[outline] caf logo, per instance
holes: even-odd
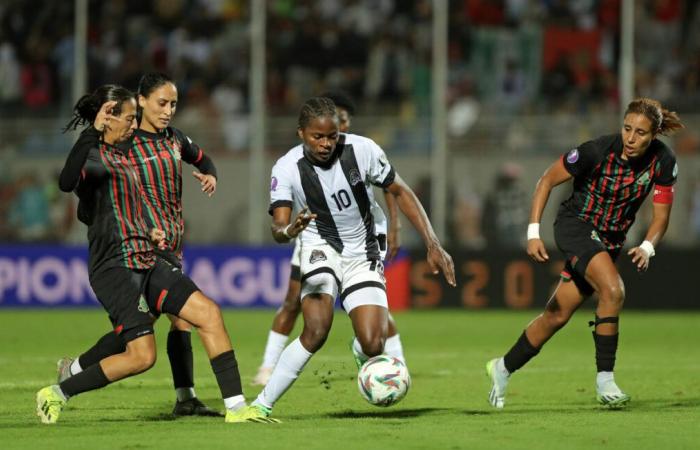
[[[139,299],[138,306],[138,310],[143,313],[147,313],[149,312],[149,308],[145,299],[143,295],[141,295]]]

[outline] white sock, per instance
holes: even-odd
[[[496,369],[502,372],[508,376],[510,376],[510,374],[506,368],[504,364],[504,359],[502,356],[500,359],[499,357],[496,363]]]
[[[288,339],[288,336],[270,330],[267,341],[264,354],[262,367],[269,368],[274,368],[278,361],[284,349]]]
[[[275,402],[289,389],[312,356],[313,354],[306,350],[301,343],[299,338],[295,338],[283,351],[275,367],[267,384],[254,402],[270,409],[274,406]]]
[[[405,363],[405,358],[403,353],[403,349],[399,334],[395,335],[387,338],[385,344],[384,349],[384,353],[390,356],[397,358]]]
[[[596,383],[598,387],[601,387],[610,382],[614,382],[614,372],[613,372],[602,371],[597,373],[596,379]]]
[[[79,358],[75,358],[70,366],[70,369],[71,375],[76,375],[81,372],[83,370],[79,362]]]
[[[245,399],[243,395],[237,395],[232,397],[224,398],[224,402],[226,409],[231,411],[235,411],[247,405],[246,404]]]
[[[183,388],[175,388],[177,400],[181,402],[195,398],[196,398],[196,394],[193,387],[188,387]]]
[[[355,353],[356,353],[360,356],[363,361],[363,362],[369,359],[369,355],[368,357],[363,351],[358,339],[355,337],[353,340],[352,346]]]

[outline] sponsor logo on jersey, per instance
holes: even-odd
[[[359,171],[356,169],[351,169],[349,172],[350,184],[353,186],[357,185],[357,184],[362,182],[362,180]]]
[[[148,313],[149,311],[149,309],[146,301],[143,295],[141,295],[139,299],[138,306],[138,310],[143,313]]]
[[[325,254],[322,250],[313,250],[311,253],[310,258],[309,260],[310,264],[315,264],[314,263],[327,260],[327,258]]]
[[[272,192],[276,191],[277,185],[278,185],[278,181],[276,177],[273,176],[271,179],[270,191]]]
[[[568,163],[572,164],[577,162],[579,158],[579,153],[578,149],[572,149],[567,155],[566,159]]]

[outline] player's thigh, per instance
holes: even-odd
[[[385,340],[388,332],[388,321],[387,317],[388,311],[385,307],[374,305],[363,305],[352,309],[349,313],[355,335],[361,342],[366,340],[381,339]]]
[[[149,274],[145,290],[147,303],[150,309],[153,314],[158,315],[165,313],[193,322],[179,313],[194,294],[198,292],[206,298],[192,280],[184,274],[180,268],[173,265],[161,258],[157,258],[156,263]]]
[[[383,266],[381,261],[373,260],[369,261],[360,259],[343,259],[342,264],[342,286],[340,294],[340,298],[343,309],[349,314],[357,307],[369,305],[380,307],[388,310],[388,303],[386,293],[386,285],[383,270]],[[386,321],[386,314],[383,319]]]
[[[171,314],[167,314],[167,318],[172,323],[170,328],[172,332],[172,330],[185,331],[191,331],[192,327],[192,324],[183,319],[180,318]]]
[[[554,293],[546,305],[545,310],[550,313],[559,315],[560,314],[567,316],[567,317],[574,313],[583,303],[587,297],[587,296],[583,294],[572,280],[566,280],[562,279],[559,283]]]
[[[623,297],[624,295],[624,284],[617,268],[614,262],[613,256],[606,252],[596,254],[591,260],[586,270],[586,279],[595,289],[599,294],[606,293],[611,293]]]

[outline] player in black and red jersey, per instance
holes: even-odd
[[[603,136],[583,144],[567,153],[548,168],[538,183],[534,194],[528,231],[528,254],[536,262],[545,262],[550,258],[539,235],[539,222],[552,188],[573,178],[573,194],[560,206],[554,226],[555,243],[567,258],[560,283],[541,314],[533,320],[505,356],[489,361],[486,371],[493,382],[489,402],[498,409],[504,407],[506,386],[511,374],[525,365],[558,330],[563,327],[582,302],[595,292],[598,296],[593,335],[597,366],[596,389],[598,402],[609,407],[623,407],[631,399],[615,383],[613,373],[618,343],[618,322],[625,295],[624,285],[615,264],[637,212],[647,195],[653,191],[653,217],[643,242],[627,252],[639,271],[645,271],[668,225],[677,173],[676,159],[670,148],[657,138],[683,127],[676,113],[663,109],[658,101],[640,97],[629,104],[625,113],[621,133]]]
[[[182,246],[184,230],[184,222],[182,212],[182,161],[191,164],[199,170],[192,173],[200,182],[202,191],[210,196],[215,193],[217,182],[216,169],[212,161],[197,144],[179,130],[169,125],[177,109],[178,95],[176,86],[167,75],[159,73],[147,73],[139,80],[138,97],[140,118],[139,127],[125,152],[131,163],[137,170],[145,195],[144,219],[149,227],[162,230],[165,234],[165,248],[155,250],[159,255],[178,268],[182,268]],[[176,401],[173,411],[174,416],[194,415],[218,416],[219,413],[207,407],[196,396],[194,389],[193,360],[191,341],[191,324],[174,316],[168,315],[171,322],[171,329],[168,335],[167,348],[176,394]],[[76,358],[63,358],[58,362],[59,382],[110,355],[123,352],[125,344],[119,336],[109,332],[98,340],[94,346]]]
[[[37,393],[37,412],[43,423],[55,423],[69,398],[78,394],[103,387],[113,382],[148,370],[155,362],[156,350],[153,328],[153,318],[163,312],[182,318],[197,327],[208,355],[225,403],[227,422],[265,421],[246,412],[237,363],[218,305],[203,294],[181,270],[155,254],[152,241],[162,245],[165,236],[162,230],[149,229],[142,212],[143,191],[138,174],[118,144],[128,140],[136,127],[136,99],[130,91],[116,85],[107,85],[80,99],[75,107],[75,117],[67,128],[85,124],[95,124],[84,132],[70,153],[58,182],[63,191],[75,191],[80,200],[78,216],[88,227],[89,253],[89,280],[98,299],[109,314],[114,330],[126,343],[124,351],[110,356],[55,385],[45,387]]]

